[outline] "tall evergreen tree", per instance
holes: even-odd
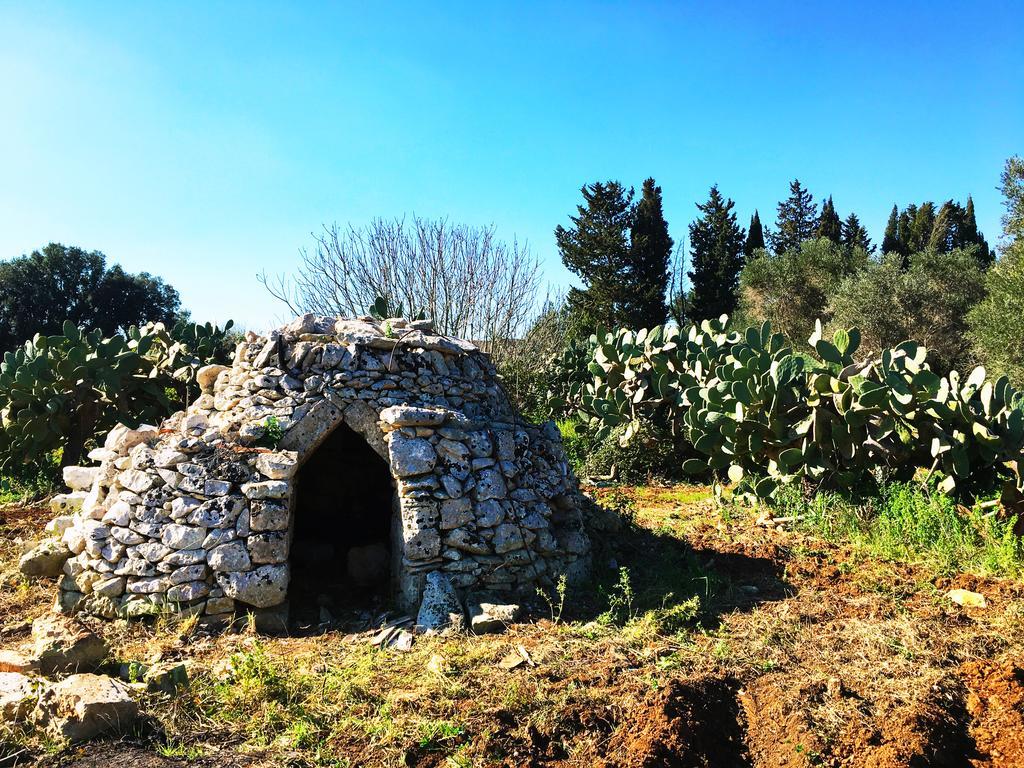
[[[801,242],[815,237],[818,223],[817,209],[810,192],[804,189],[797,178],[790,183],[790,195],[788,199],[779,203],[776,226],[776,230],[771,237],[773,247],[778,254],[790,249],[798,247]]]
[[[629,234],[633,218],[633,190],[624,188],[617,180],[586,185],[580,189],[585,203],[577,206],[578,215],[571,217],[572,227],[556,226],[555,236],[562,260],[566,267],[585,283],[584,289],[570,288],[566,299],[569,316],[569,333],[572,338],[586,338],[598,325],[615,326],[622,322],[626,294],[624,277],[629,273],[631,258]]]
[[[899,213],[897,205],[894,203],[884,233],[881,248],[883,254],[892,253],[901,253],[901,243],[899,237]]]
[[[696,205],[702,215],[689,226],[691,253],[691,269],[689,275],[692,287],[692,301],[689,314],[692,320],[697,321],[732,313],[737,304],[738,277],[744,261],[745,232],[737,224],[733,201],[724,199],[716,186],[711,187],[708,202]]]
[[[669,280],[669,265],[673,244],[663,212],[661,187],[657,186],[653,178],[648,178],[643,183],[641,196],[635,207],[631,228],[630,270],[627,276],[628,291],[624,298],[623,313],[623,324],[635,329],[652,327],[663,323],[667,320],[666,290]]]
[[[830,195],[827,200],[823,203],[817,229],[817,237],[822,238],[826,238],[838,245],[842,241],[842,223],[834,207],[833,201]]]
[[[759,217],[759,213],[756,209],[753,215],[752,215],[746,241],[744,247],[744,255],[748,260],[756,250],[765,249],[765,242],[764,231]]]
[[[978,246],[977,256],[980,266],[987,268],[993,263],[995,255],[984,236],[978,229],[974,205],[972,197],[968,196],[966,206],[962,208],[955,235],[955,247],[964,248],[973,245]]]
[[[910,213],[910,220],[908,234],[906,241],[910,253],[914,253],[925,249],[928,245],[935,224],[936,212],[934,202],[927,201],[918,206],[908,206],[908,213]]]
[[[842,235],[841,240],[842,244],[848,247],[857,247],[861,248],[867,252],[872,253],[874,249],[867,232],[866,228],[861,225],[859,218],[855,213],[851,213],[842,224]]]
[[[927,247],[942,253],[946,253],[952,250],[955,244],[955,237],[958,221],[962,215],[957,204],[949,200],[942,204],[932,224],[932,228],[927,241]]]

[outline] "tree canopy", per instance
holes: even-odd
[[[129,274],[116,264],[108,268],[103,253],[51,242],[41,250],[0,263],[0,349],[9,351],[37,333],[48,335],[60,333],[66,319],[81,327],[98,328],[108,335],[132,326],[155,320],[171,325],[182,316],[179,293],[160,278],[147,273]]]

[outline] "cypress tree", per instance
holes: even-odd
[[[572,338],[585,338],[599,325],[612,327],[620,323],[625,302],[624,277],[628,274],[631,260],[629,237],[633,214],[633,189],[626,190],[617,180],[586,185],[580,189],[585,203],[577,206],[578,215],[571,217],[572,228],[556,227],[555,237],[564,266],[583,280],[584,289],[570,288],[567,297],[567,308],[569,315],[569,333]]]
[[[771,235],[772,244],[776,252],[780,253],[799,246],[801,242],[815,237],[818,222],[817,209],[810,192],[804,189],[797,178],[790,185],[790,195],[788,199],[779,203],[776,227],[776,231]]]
[[[689,226],[691,246],[691,269],[689,275],[692,287],[692,302],[689,315],[692,320],[697,321],[733,313],[737,304],[738,277],[744,262],[743,251],[746,239],[743,229],[737,225],[733,200],[724,200],[716,185],[711,187],[708,202],[696,205],[702,215]]]
[[[975,208],[972,197],[968,196],[966,204],[962,211],[955,236],[956,247],[967,247],[971,245],[978,245],[977,258],[982,268],[988,268],[994,260],[994,254],[982,233],[978,230],[975,212]]]
[[[859,219],[855,213],[851,213],[842,224],[842,244],[848,247],[853,248],[857,247],[861,248],[869,253],[873,252],[874,246],[872,245],[866,228],[861,225]]]
[[[838,215],[835,210],[832,198],[830,195],[827,200],[823,203],[820,217],[817,229],[817,237],[822,238],[826,238],[834,243],[839,244],[842,239],[842,223]]]
[[[930,201],[922,203],[920,207],[908,206],[908,213],[912,209],[907,240],[907,246],[911,254],[925,249],[929,243],[934,226],[936,215],[935,204]]]
[[[962,215],[957,205],[951,199],[943,203],[934,219],[927,243],[928,248],[944,253],[949,252],[954,246],[954,240],[958,221]]]
[[[891,211],[884,233],[881,249],[883,254],[902,252],[898,228],[899,215],[897,205],[894,204]]]
[[[751,219],[748,234],[744,247],[744,254],[747,260],[751,257],[756,250],[765,249],[765,242],[764,231],[760,220],[758,211],[756,209]]]
[[[622,323],[631,328],[648,328],[665,323],[668,313],[665,296],[669,278],[669,265],[673,244],[663,212],[662,191],[652,177],[643,182],[641,198],[636,205],[632,219],[630,252],[631,260],[627,290],[624,300]]]

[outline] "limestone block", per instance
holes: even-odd
[[[392,472],[400,478],[427,473],[433,470],[437,460],[437,456],[431,443],[424,438],[408,437],[401,433],[393,433],[389,438],[389,453]]]
[[[235,540],[216,547],[210,550],[207,560],[211,568],[221,572],[244,571],[251,567],[251,560],[247,549],[243,542]]]
[[[37,619],[32,624],[32,656],[37,662],[41,672],[48,675],[54,672],[72,672],[96,668],[107,654],[107,645],[102,639],[75,619],[50,614]]]
[[[36,720],[54,737],[70,741],[86,740],[108,731],[128,732],[138,718],[138,707],[131,697],[127,686],[119,680],[93,674],[85,673],[72,675],[45,689],[40,696],[35,715]]]
[[[417,615],[417,626],[423,630],[439,631],[464,622],[464,612],[456,591],[447,575],[440,571],[431,571],[426,577],[419,609]]]
[[[45,539],[34,547],[23,554],[19,560],[19,569],[22,574],[31,578],[50,577],[57,577],[61,572],[65,561],[71,556],[71,552],[62,540],[56,539]]]
[[[35,705],[37,697],[36,691],[37,687],[32,678],[17,672],[0,672],[0,722],[14,722],[22,720],[26,717]]]
[[[258,608],[268,607],[280,604],[284,601],[289,581],[289,570],[287,564],[263,565],[253,571],[218,574],[216,579],[226,596]]]
[[[62,469],[62,474],[64,482],[72,491],[86,491],[91,488],[98,472],[98,467],[67,466]]]

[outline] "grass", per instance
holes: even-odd
[[[969,571],[998,576],[1017,577],[1024,573],[1024,543],[1013,531],[1017,518],[1002,519],[978,505],[965,508],[944,494],[926,490],[914,483],[893,483],[882,488],[878,496],[856,503],[836,494],[820,493],[809,501],[802,499],[797,488],[785,489],[775,512],[779,515],[796,515],[801,517],[799,527],[834,542],[850,542],[870,555],[893,561],[920,563],[941,574]]]

